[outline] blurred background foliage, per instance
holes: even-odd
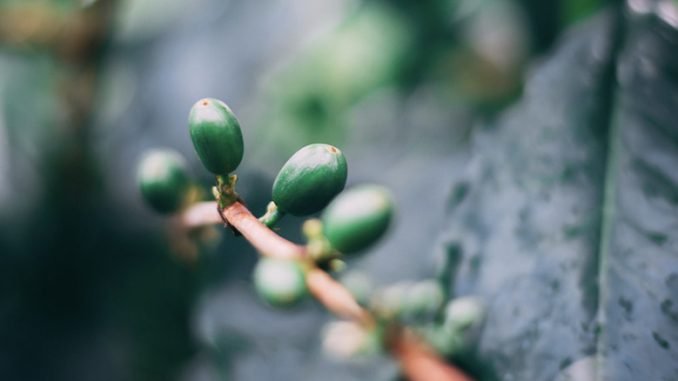
[[[487,120],[520,95],[524,76],[550,49],[563,30],[605,6],[603,0],[340,0],[329,2],[302,0],[262,2],[239,0],[0,0],[0,373],[2,380],[204,380],[391,379],[397,374],[394,364],[387,358],[342,364],[325,357],[320,350],[319,332],[329,316],[313,303],[291,312],[272,311],[256,299],[248,281],[256,257],[247,244],[226,233],[196,254],[180,238],[168,239],[172,224],[148,211],[141,202],[135,183],[135,165],[144,149],[171,146],[186,155],[197,180],[207,186],[212,180],[192,151],[186,128],[187,111],[197,99],[208,96],[225,100],[240,118],[247,143],[239,190],[253,210],[260,214],[269,200],[272,178],[291,152],[310,142],[332,143],[344,149],[349,162],[349,185],[367,181],[382,183],[394,191],[400,214],[389,238],[368,255],[349,264],[368,273],[378,284],[428,277],[433,271],[439,228],[453,175],[464,165],[466,136],[477,122]],[[287,219],[281,232],[299,241],[299,219]]]

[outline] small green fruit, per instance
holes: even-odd
[[[273,258],[263,258],[257,263],[254,273],[254,280],[255,288],[260,297],[270,304],[277,307],[287,307],[296,304],[307,294],[307,290],[304,271],[299,263],[295,261]]]
[[[323,214],[322,218],[325,236],[335,249],[346,254],[357,252],[368,247],[379,239],[388,229],[393,213],[393,202],[389,192],[384,187],[373,185],[363,185],[344,192],[331,203]]]
[[[145,154],[140,163],[137,177],[142,196],[147,203],[156,211],[162,213],[171,213],[176,211],[182,206],[189,188],[189,179],[186,173],[186,166],[185,161],[180,154],[172,150],[160,149],[152,150]]]
[[[384,330],[379,327],[372,327],[368,328],[360,325],[354,322],[344,321],[338,321],[327,324],[323,330],[323,347],[325,351],[333,357],[342,360],[347,360],[352,358],[373,356],[382,352],[384,340]]]
[[[444,326],[451,330],[460,331],[468,330],[470,328],[478,325],[482,322],[485,313],[483,305],[480,300],[474,297],[463,297],[454,299],[448,303],[445,309],[445,317]]]
[[[426,280],[415,283],[411,288],[407,290],[403,303],[403,314],[410,318],[415,318],[431,317],[437,312],[444,302],[444,296],[443,291],[438,283],[432,280]]]
[[[194,104],[189,115],[189,132],[196,151],[203,164],[208,170],[216,175],[227,175],[236,169],[242,160],[244,151],[244,146],[242,134],[238,120],[226,104],[219,100],[210,98],[205,98]]]
[[[461,355],[471,347],[471,343],[467,342],[463,335],[456,331],[452,331],[448,330],[443,327],[435,325],[431,325],[416,329],[417,333],[438,353],[448,358]]]
[[[279,209],[287,213],[297,216],[305,216],[322,210],[345,186],[347,175],[347,165],[343,153],[335,147],[327,144],[311,144],[297,151],[284,165],[278,174],[274,182],[272,196]]]
[[[407,292],[412,286],[412,282],[405,281],[392,284],[373,293],[370,302],[371,309],[377,311],[379,315],[390,317],[401,317],[404,311],[403,308]]]
[[[442,345],[439,349],[441,353],[447,356],[457,356],[475,351],[479,340],[486,312],[483,304],[477,297],[467,296],[452,300],[446,305],[443,325],[436,326],[436,336],[440,339],[436,344],[436,340],[432,341],[434,347]]]

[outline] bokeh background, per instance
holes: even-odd
[[[168,146],[186,155],[194,178],[206,186],[213,182],[194,154],[187,131],[187,110],[201,97],[217,97],[228,103],[242,122],[246,147],[245,159],[239,170],[239,192],[257,214],[264,211],[275,174],[286,159],[301,146],[314,142],[332,143],[343,149],[349,162],[349,184],[378,181],[394,191],[399,215],[389,237],[370,253],[348,264],[369,274],[377,284],[429,277],[433,273],[439,237],[452,182],[466,163],[468,137],[473,127],[492,119],[521,95],[525,76],[550,52],[564,30],[609,4],[602,0],[334,0],[247,1],[243,0],[0,0],[0,378],[4,380],[387,380],[398,374],[388,357],[343,363],[324,356],[319,335],[330,316],[312,301],[294,311],[273,311],[256,298],[249,282],[256,256],[246,243],[223,231],[196,254],[171,237],[171,223],[143,206],[135,183],[136,164],[145,149]],[[300,219],[286,219],[281,232],[298,241]]]

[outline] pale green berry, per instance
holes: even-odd
[[[261,258],[257,264],[254,271],[254,282],[255,288],[260,297],[271,305],[278,307],[287,307],[296,304],[306,296],[307,292],[305,273],[299,262],[291,260],[272,258]]]

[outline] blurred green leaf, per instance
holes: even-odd
[[[396,80],[409,60],[408,53],[412,47],[412,32],[406,20],[399,14],[387,6],[376,3],[360,7],[340,25],[319,41],[315,43],[276,76],[269,89],[270,95],[264,120],[265,128],[261,128],[259,141],[275,146],[276,151],[293,152],[299,147],[318,141],[339,144],[344,139],[347,114],[350,107],[369,93]]]
[[[674,122],[678,99],[678,31],[658,14],[649,12],[622,17],[605,14],[572,31],[553,56],[537,70],[527,84],[525,97],[495,124],[477,133],[473,144],[474,158],[466,179],[458,185],[469,189],[453,206],[445,239],[461,247],[464,256],[454,288],[461,294],[480,295],[488,307],[487,320],[479,341],[478,360],[486,362],[496,375],[484,377],[505,380],[665,380],[677,378],[678,328],[678,234],[678,125]]]
[[[604,2],[600,0],[568,0],[564,1],[563,20],[565,24],[569,24],[580,20],[588,16],[593,13],[597,10],[601,8]]]

